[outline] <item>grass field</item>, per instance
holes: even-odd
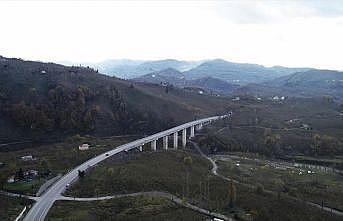
[[[309,206],[303,203],[287,199],[282,196],[279,199],[277,196],[251,189],[238,185],[237,186],[237,192],[236,207],[241,209],[245,211],[245,218],[247,213],[252,215],[254,221],[320,221],[338,221],[342,220],[342,217],[337,216],[324,212],[320,211],[320,209]],[[237,213],[240,217],[243,214],[239,212]]]
[[[163,151],[159,152],[145,152],[131,155],[130,159],[126,156],[119,156],[109,159],[98,166],[90,170],[83,179],[79,179],[67,193],[68,195],[79,196],[101,196],[110,194],[157,190],[162,191],[167,191],[181,197],[188,197],[195,201],[200,201],[204,196],[205,183],[208,184],[208,179],[211,182],[219,182],[217,178],[213,177],[209,172],[210,166],[209,162],[198,155],[183,151]],[[184,158],[190,156],[192,160],[192,164],[188,167],[184,164]],[[219,190],[213,197],[223,198]],[[185,180],[188,175],[188,181]],[[187,181],[189,185],[187,189]]]
[[[32,203],[33,202],[24,198],[16,198],[0,195],[0,220],[3,221],[12,221],[16,218],[26,205],[28,205]]]
[[[165,199],[139,196],[140,197],[128,197],[124,198],[93,202],[84,202],[62,201],[56,202],[49,212],[47,219],[49,221],[80,221],[103,220],[129,221],[133,220],[148,221],[158,221],[162,220],[175,221],[191,221],[206,220],[207,217],[191,210],[181,207],[170,201]]]
[[[27,148],[9,152],[4,152],[0,154],[0,162],[6,164],[0,168],[0,181],[6,184],[2,187],[6,190],[21,193],[32,194],[37,192],[41,184],[47,180],[39,177],[34,178],[32,182],[26,182],[22,181],[12,184],[5,183],[7,179],[11,174],[13,174],[21,168],[25,171],[26,170],[33,169],[41,172],[49,169],[52,174],[47,178],[50,178],[60,173],[65,173],[70,169],[82,163],[88,159],[113,148],[127,142],[129,142],[130,138],[112,138],[104,139],[88,137],[88,138],[82,137],[75,140],[62,143],[52,144],[35,147],[29,147]],[[88,150],[79,152],[78,147],[81,143],[90,143],[92,147]],[[32,155],[35,159],[31,161],[23,161],[19,158],[26,155]]]
[[[27,194],[34,195],[40,187],[46,180],[47,179],[40,178],[36,178],[38,179],[33,179],[33,180],[29,182],[25,181],[20,181],[13,183],[8,183],[4,184],[3,189],[10,192],[26,193]]]
[[[296,220],[328,220],[339,221],[339,217],[329,215],[320,211],[319,209],[310,207],[302,203],[289,200],[283,197],[279,198],[275,196],[263,192],[259,193],[253,189],[236,184],[237,190],[237,197],[233,213],[228,208],[228,183],[217,177],[211,176],[209,170],[210,166],[207,160],[194,153],[183,151],[162,151],[160,152],[145,152],[125,158],[119,157],[108,160],[87,172],[86,176],[75,183],[67,193],[68,195],[77,196],[100,196],[109,195],[117,193],[124,193],[155,190],[166,191],[182,197],[187,195],[189,201],[198,206],[227,215],[236,215],[246,220],[252,216],[257,220],[277,220],[281,221]],[[184,158],[190,155],[193,161],[191,168],[189,168],[189,180],[190,190],[188,195],[186,185],[186,167],[184,163]]]
[[[259,159],[258,160],[242,157],[240,158],[220,157],[218,161],[219,169],[219,173],[233,178],[241,182],[253,184],[259,183],[263,185],[265,189],[281,192],[320,204],[323,200],[326,206],[337,208],[343,211],[343,179],[342,175],[331,173],[325,173],[320,171],[314,170],[309,173],[309,170],[293,167],[289,164],[277,163],[271,161]]]

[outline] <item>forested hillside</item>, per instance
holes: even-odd
[[[280,96],[303,97],[314,97],[329,96],[337,100],[342,100],[343,92],[343,72],[336,71],[330,70],[311,70],[304,72],[300,72],[293,74],[274,79],[263,83],[257,84],[250,84],[240,88],[235,92],[240,93],[248,93],[256,95],[267,96],[273,96],[277,95]]]
[[[160,86],[138,84],[99,74],[97,70],[83,67],[67,67],[55,64],[26,61],[1,57],[0,62],[0,138],[6,137],[8,141],[14,138],[40,139],[45,138],[59,138],[77,133],[103,136],[132,133],[149,133],[192,119],[196,116],[212,114],[218,111],[224,111],[225,101],[217,98],[201,96],[174,88],[167,88]],[[211,102],[220,103],[214,108]]]

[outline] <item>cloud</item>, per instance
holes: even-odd
[[[233,23],[242,24],[250,24],[273,23],[279,23],[288,22],[293,19],[314,18],[334,18],[343,16],[343,1],[335,0],[326,1],[322,0],[316,0],[308,1],[310,0],[286,1],[241,1],[217,2],[215,9],[219,15]]]
[[[308,66],[333,69],[343,69],[341,59],[343,32],[342,2],[332,1],[299,1],[242,1],[218,1],[176,1],[172,2],[160,1],[141,2],[125,1],[68,1],[0,2],[0,17],[1,27],[3,31],[0,36],[0,54],[5,56],[48,61],[67,60],[96,62],[101,60],[113,58],[152,59],[174,58],[178,59],[195,60],[220,57],[224,59],[241,62],[257,63],[267,65],[302,66]]]

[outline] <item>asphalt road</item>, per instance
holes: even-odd
[[[62,196],[58,199],[60,200],[77,201],[83,201],[81,202],[88,201],[95,201],[112,199],[116,199],[124,197],[136,196],[140,196],[159,197],[168,199],[182,206],[186,207],[195,211],[211,217],[219,218],[220,220],[231,221],[235,221],[235,220],[231,218],[224,215],[207,210],[191,204],[180,198],[174,195],[167,192],[155,191],[150,191],[148,192],[140,192],[125,194],[120,194],[109,196],[89,198],[82,198],[68,197]]]
[[[90,167],[95,165],[109,157],[119,153],[126,150],[131,150],[151,141],[155,140],[174,133],[183,129],[213,120],[216,120],[227,116],[225,115],[221,116],[216,116],[202,119],[186,123],[176,127],[155,134],[120,146],[110,151],[106,152],[91,159],[78,166],[66,174],[48,189],[37,201],[29,211],[25,217],[23,221],[43,221],[48,213],[53,204],[61,195],[65,190],[67,185],[75,181],[78,177],[78,170],[86,170]]]

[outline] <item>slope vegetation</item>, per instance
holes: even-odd
[[[0,62],[0,124],[0,138],[8,139],[21,138],[39,139],[43,138],[60,137],[77,133],[98,135],[102,136],[131,133],[149,133],[166,128],[185,121],[192,120],[196,116],[202,116],[224,110],[226,104],[225,100],[211,97],[201,96],[174,88],[167,88],[160,86],[135,83],[100,74],[91,68],[77,67],[67,67],[55,64],[26,61],[1,57]]]

